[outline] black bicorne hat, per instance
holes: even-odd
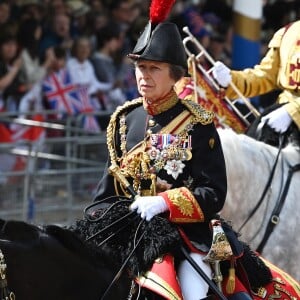
[[[145,28],[143,32],[139,38],[135,47],[132,53],[127,56],[133,59],[141,59],[157,61],[165,62],[176,65],[179,65],[187,69],[187,58],[185,50],[183,45],[181,36],[177,27],[176,24],[169,22],[164,22],[159,24],[155,26],[153,31],[153,26],[150,21]]]
[[[181,66],[187,69],[187,58],[180,33],[176,24],[169,22],[163,22],[175,1],[173,0],[152,0],[150,11],[150,19],[143,32],[140,36],[134,49],[128,56],[134,60],[141,59],[165,62],[172,64]]]

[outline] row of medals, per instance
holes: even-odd
[[[171,168],[172,174],[181,173],[184,166],[183,161],[187,161],[192,158],[191,147],[191,136],[189,135],[184,139],[177,135],[167,134],[153,134],[151,129],[148,129],[147,134],[150,138],[151,147],[147,152],[151,160],[152,160],[153,166],[157,172],[163,168],[167,170]],[[154,120],[149,120],[149,126],[152,127],[156,124]],[[173,162],[170,164],[166,162]]]

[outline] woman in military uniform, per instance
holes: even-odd
[[[148,221],[155,215],[165,212],[171,222],[179,223],[186,235],[199,250],[207,251],[211,243],[211,232],[209,228],[209,222],[223,207],[226,195],[227,184],[224,158],[219,137],[213,122],[213,114],[191,101],[184,101],[178,98],[174,89],[174,85],[181,77],[185,75],[187,59],[178,29],[175,24],[166,22],[161,23],[155,26],[150,22],[139,39],[133,52],[129,55],[134,61],[138,89],[141,97],[128,102],[118,108],[112,116],[108,129],[107,141],[110,158],[108,164],[119,168],[124,176],[130,181],[135,192],[139,195],[130,207]],[[178,275],[184,299],[198,299],[206,297],[208,287],[187,262],[183,261],[178,267]],[[124,189],[107,169],[99,184],[95,200],[114,195],[124,195]],[[202,262],[202,254],[194,253],[193,257],[211,278],[211,271],[209,266]],[[198,287],[191,290],[191,282]],[[191,273],[192,278],[186,274]],[[188,294],[192,292],[193,298]],[[187,277],[189,281],[183,279]]]

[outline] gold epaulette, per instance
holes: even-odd
[[[192,113],[195,118],[195,122],[200,123],[203,125],[206,125],[211,123],[214,121],[214,117],[215,117],[214,113],[205,109],[200,105],[194,101],[189,99],[181,99],[182,104]]]

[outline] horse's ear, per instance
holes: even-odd
[[[68,229],[55,225],[45,225],[44,228],[45,233],[54,238],[59,242],[65,247],[70,250],[74,251],[74,249],[80,251],[80,249],[85,249],[84,244],[82,240],[75,233]]]
[[[2,237],[7,239],[11,241],[26,242],[38,241],[40,234],[41,230],[39,227],[26,223],[22,221],[7,221],[2,224],[1,235]]]
[[[5,226],[6,221],[2,219],[0,219],[0,232],[2,231],[4,224]]]

